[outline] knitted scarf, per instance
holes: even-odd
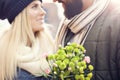
[[[76,35],[73,40],[72,42],[76,42],[81,44],[83,45],[85,40],[85,36],[86,38],[88,33],[89,32],[93,25],[95,20],[101,15],[108,5],[110,1],[111,0],[97,0],[92,4],[93,5],[81,13],[75,16],[71,19],[69,20],[65,19],[62,25],[59,29],[57,35],[57,45],[64,45],[64,41],[68,28]],[[84,41],[83,39],[84,37]]]
[[[47,61],[46,60],[46,54],[44,53],[52,53],[53,50],[51,49],[54,47],[50,47],[48,43],[44,44],[45,45],[47,46],[46,50],[42,51],[40,50],[42,49],[40,45],[40,42],[37,38],[32,47],[26,46],[23,44],[20,45],[17,51],[19,52],[17,52],[18,54],[17,55],[18,67],[23,69],[27,71],[33,75],[38,76],[40,76],[48,74],[50,70],[50,68]]]

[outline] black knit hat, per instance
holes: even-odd
[[[0,0],[0,19],[2,19],[2,20],[7,18],[10,23],[14,20],[17,15],[28,5],[33,1],[35,0]],[[41,0],[40,0],[41,2],[43,1]]]

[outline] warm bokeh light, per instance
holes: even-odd
[[[120,0],[110,0],[113,2],[120,3]]]

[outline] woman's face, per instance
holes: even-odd
[[[33,32],[35,32],[45,29],[43,28],[44,22],[44,17],[46,13],[45,12],[42,7],[42,5],[40,1],[38,0],[34,0],[33,2],[29,4],[27,8],[28,14],[29,19],[30,19]]]

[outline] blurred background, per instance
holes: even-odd
[[[43,0],[43,7],[46,12],[45,21],[45,22],[49,24],[51,26],[48,26],[49,29],[52,33],[53,37],[55,37],[59,26],[61,22],[64,18],[62,5],[61,4],[56,2],[57,3],[53,3],[52,0]]]

